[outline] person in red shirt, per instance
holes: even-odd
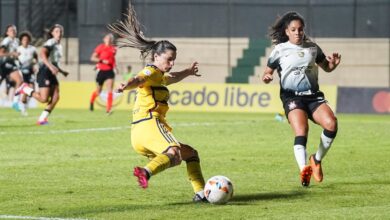
[[[103,39],[103,43],[98,45],[95,49],[91,57],[91,61],[96,63],[96,67],[98,72],[96,78],[97,86],[96,90],[92,94],[90,100],[90,110],[93,111],[94,109],[94,104],[95,100],[100,94],[102,90],[103,85],[106,81],[107,90],[108,92],[107,95],[107,101],[106,110],[107,114],[112,114],[113,90],[115,76],[114,69],[116,69],[116,64],[115,60],[116,50],[115,46],[113,44],[114,40],[114,36],[111,34],[106,34]]]

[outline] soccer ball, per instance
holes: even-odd
[[[232,183],[227,177],[223,176],[216,176],[212,177],[207,181],[204,189],[204,193],[206,198],[210,203],[215,204],[224,204],[226,203],[232,198],[233,194],[233,187]]]

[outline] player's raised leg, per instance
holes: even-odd
[[[324,129],[321,134],[319,147],[316,153],[310,156],[310,163],[313,171],[313,175],[314,179],[318,182],[322,182],[323,178],[323,173],[321,161],[325,156],[329,150],[337,133],[337,119],[331,109],[328,105],[324,103],[324,104],[320,105],[313,114],[313,120],[317,123]]]
[[[134,169],[134,173],[132,174],[138,178],[138,182],[141,187],[143,188],[147,188],[148,186],[148,180],[153,176],[169,168],[180,164],[182,160],[181,157],[179,148],[176,146],[172,146],[174,147],[169,147],[166,151],[160,154],[158,154],[154,157],[151,160],[144,168],[139,167],[135,167]]]

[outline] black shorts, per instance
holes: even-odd
[[[22,72],[23,80],[26,83],[30,83],[28,84],[34,83],[35,79],[34,73],[33,72],[33,68],[31,67],[27,67],[29,68],[21,68],[20,71]]]
[[[99,70],[96,78],[96,82],[97,82],[99,86],[102,86],[107,79],[113,79],[115,78],[115,74],[113,70],[103,71],[104,70]]]
[[[19,69],[18,68],[14,61],[9,59],[8,60],[1,64],[0,68],[1,68],[0,70],[2,78],[6,78],[9,77],[10,74],[15,71]]]
[[[295,109],[299,109],[304,110],[307,114],[309,119],[313,120],[312,116],[316,109],[322,104],[327,102],[325,99],[324,94],[320,91],[310,95],[297,95],[293,92],[281,91],[280,97],[282,101],[285,114],[288,120],[288,113],[293,110]]]
[[[56,75],[54,75],[46,65],[41,65],[39,69],[39,71],[37,75],[37,82],[39,87],[50,87],[54,86],[59,85]]]

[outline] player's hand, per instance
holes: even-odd
[[[262,81],[267,84],[271,82],[273,79],[273,78],[272,74],[266,73],[265,73],[262,78]]]
[[[122,93],[125,89],[127,85],[125,83],[121,83],[114,91],[116,93]]]
[[[341,55],[338,53],[332,53],[332,55],[326,57],[327,62],[328,60],[329,65],[332,69],[338,66],[341,60]]]
[[[198,77],[202,76],[199,74],[198,73],[198,66],[199,66],[198,62],[193,62],[189,68],[188,69],[189,73],[190,71],[190,75],[194,75]]]
[[[67,77],[69,74],[69,72],[61,70],[61,73],[65,76],[63,77]]]
[[[54,75],[57,75],[59,71],[60,70],[56,67],[52,65],[51,66],[50,64],[49,69]]]
[[[105,59],[101,60],[101,63],[105,64],[109,64],[109,61],[107,60],[103,60]]]

